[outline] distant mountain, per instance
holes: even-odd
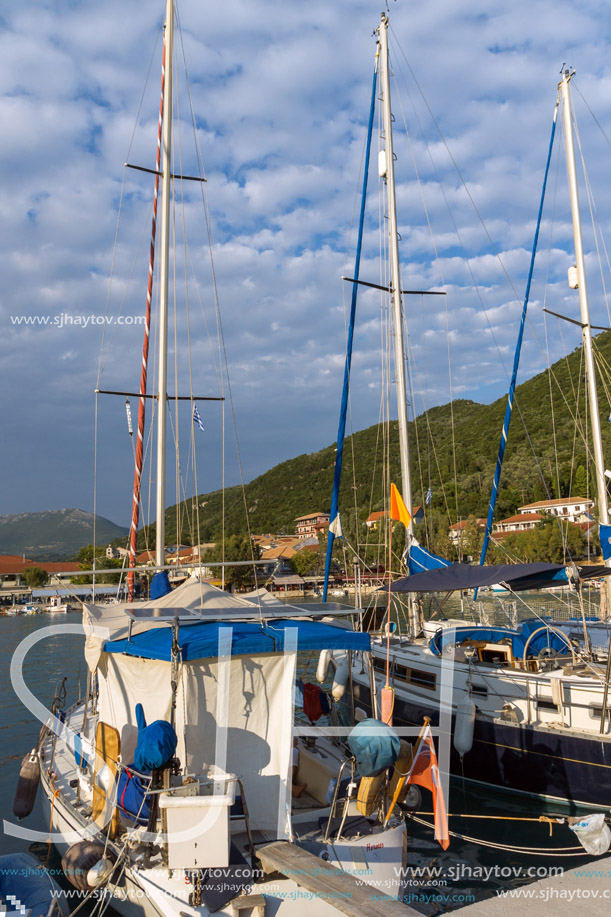
[[[23,513],[0,516],[0,554],[24,554],[29,558],[42,561],[56,561],[72,559],[85,544],[93,543],[93,514],[74,508],[60,510],[35,513]],[[105,544],[125,536],[129,530],[115,524],[109,520],[99,516],[96,519],[96,544]]]

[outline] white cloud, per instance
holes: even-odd
[[[345,315],[353,289],[339,277],[352,276],[362,160],[379,9],[367,0],[287,4],[274,0],[228,0],[221,6],[178,0],[211,216],[217,282],[246,479],[293,455],[313,451],[334,441],[344,365]],[[9,478],[0,513],[75,504],[90,508],[93,405],[101,341],[100,326],[16,326],[11,315],[139,315],[143,312],[148,262],[152,176],[122,168],[124,162],[153,167],[158,115],[161,5],[158,10],[107,0],[106,4],[32,1],[7,7],[0,41],[1,217],[0,380],[3,416],[16,418],[12,455],[0,455],[0,466]],[[611,27],[599,4],[517,0],[509,10],[478,0],[436,2],[419,6],[394,4],[390,12],[393,65],[401,100],[395,100],[398,201],[404,289],[447,289],[446,297],[407,297],[411,362],[424,395],[413,396],[419,408],[449,400],[448,329],[454,394],[489,400],[502,394],[512,360],[561,62],[578,68],[575,84],[611,136]],[[577,299],[565,287],[573,240],[561,158],[554,158],[542,239],[552,250],[538,258],[523,376],[546,365],[534,335],[543,340],[541,306],[575,316]],[[197,212],[200,187],[188,184],[184,219],[196,233],[187,257],[198,277],[190,295],[193,388],[207,394],[218,391],[218,349],[206,339],[216,326],[207,244]],[[356,427],[376,422],[379,410],[380,293],[360,288],[352,379]],[[98,504],[100,511],[124,522],[130,513],[131,448],[125,436],[123,406],[118,398],[99,409],[105,429]],[[102,361],[104,386],[132,390],[139,386],[142,328],[113,326],[107,330]],[[580,134],[602,225],[607,229],[611,193],[607,180],[607,145],[576,92]],[[378,268],[377,188],[373,166],[360,279],[386,283]],[[184,131],[174,170],[192,174],[197,167],[189,135],[189,99],[182,81],[177,105]],[[597,324],[609,322],[592,254],[587,255]],[[189,387],[185,329],[179,333],[180,387]],[[201,491],[218,486],[220,479],[207,460],[198,480]],[[33,429],[38,440],[57,445],[52,462],[31,449]],[[404,88],[411,67],[435,115],[442,139],[413,83]],[[456,162],[486,226],[484,230],[450,159]],[[115,251],[116,214],[122,199],[122,221]],[[595,247],[588,227],[583,230],[589,252]],[[184,270],[180,254],[176,262],[177,286]],[[402,135],[404,118],[409,128],[409,144]]]

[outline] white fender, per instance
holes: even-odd
[[[334,700],[339,701],[344,695],[349,675],[349,665],[348,652],[345,650],[334,650],[331,655],[333,664],[335,668],[335,672],[331,692]]]
[[[465,697],[457,707],[453,742],[454,746],[461,758],[471,750],[473,743],[474,725],[476,713],[476,708],[471,698]]]
[[[330,661],[331,661],[331,651],[326,649],[321,651],[316,672],[316,678],[318,682],[322,684],[326,679]]]

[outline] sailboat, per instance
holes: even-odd
[[[16,809],[23,818],[32,809],[39,781],[52,840],[63,854],[63,870],[83,896],[103,896],[121,914],[165,917],[249,911],[297,915],[315,903],[318,914],[361,913],[371,908],[375,891],[400,899],[407,832],[395,787],[410,751],[386,725],[374,722],[372,761],[368,761],[371,721],[337,729],[351,741],[356,735],[360,752],[347,756],[313,727],[301,727],[307,741],[294,741],[294,695],[298,652],[326,652],[367,658],[371,637],[350,623],[356,611],[335,609],[341,620],[329,619],[329,608],[286,606],[258,592],[248,598],[230,595],[205,582],[198,570],[171,592],[160,573],[148,602],[82,606],[88,683],[86,695],[67,709],[62,698],[55,698],[52,715],[25,765],[29,768]],[[157,567],[164,567],[166,356],[170,221],[174,0],[167,0],[164,43],[163,128],[156,178],[162,182],[160,332],[157,450]],[[293,778],[303,791],[297,800],[292,799]],[[141,476],[141,455],[136,455],[136,482]],[[386,914],[402,907],[390,899]]]
[[[411,517],[406,524],[406,555],[410,575],[391,584],[391,594],[403,593],[410,599],[409,636],[392,633],[393,623],[387,616],[383,632],[373,636],[372,651],[377,672],[375,693],[353,659],[352,676],[354,702],[373,714],[387,702],[385,721],[402,728],[420,727],[425,717],[431,718],[438,740],[441,773],[458,775],[479,785],[487,793],[492,787],[568,805],[572,810],[583,807],[608,808],[611,804],[611,722],[609,699],[611,655],[584,658],[565,633],[544,621],[525,622],[517,629],[476,626],[460,626],[460,622],[431,623],[423,633],[414,600],[419,593],[443,593],[499,584],[511,591],[571,583],[576,587],[587,577],[608,576],[609,565],[587,568],[577,565],[534,564],[473,567],[451,563],[428,552],[415,538]],[[412,506],[404,363],[403,322],[394,183],[394,160],[387,33],[388,19],[383,14],[379,34],[385,148],[380,155],[380,171],[386,186],[386,212],[391,281],[388,291],[393,303],[395,370],[401,462],[401,488],[408,508]],[[576,281],[571,285],[578,288],[594,441],[601,523],[607,525],[607,502],[594,371],[573,142],[570,89],[572,73],[566,71],[558,88],[563,105],[576,258]],[[334,486],[328,554],[339,525],[338,489]],[[345,401],[349,367],[349,355],[346,362]]]

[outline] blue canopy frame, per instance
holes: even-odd
[[[358,632],[327,624],[306,620],[279,619],[274,621],[273,625],[239,621],[220,621],[192,624],[181,627],[179,637],[182,661],[216,658],[218,653],[220,630],[231,629],[231,656],[269,653],[280,653],[284,652],[285,630],[297,629],[297,651],[340,649],[362,651],[370,651],[370,634]],[[104,652],[171,662],[173,633],[171,627],[152,629],[127,639],[106,642]]]

